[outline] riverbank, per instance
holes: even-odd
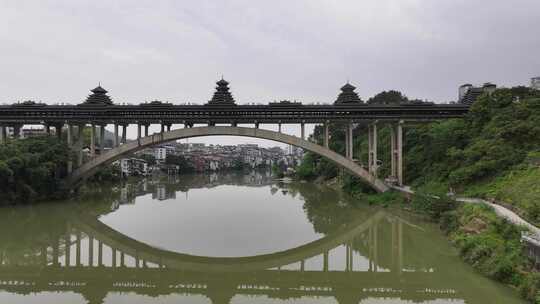
[[[392,205],[428,216],[439,224],[450,240],[459,250],[463,259],[487,276],[515,287],[528,301],[540,303],[540,280],[525,252],[525,246],[521,242],[521,228],[497,216],[492,207],[482,204],[459,203],[446,196],[450,192],[459,197],[475,197],[495,202],[506,207],[534,225],[540,226],[540,131],[540,91],[524,87],[498,89],[490,94],[484,94],[475,101],[465,118],[404,127],[404,160],[405,184],[410,185],[417,194],[408,199],[394,193],[375,194],[360,180],[347,174],[341,174],[339,169],[316,155],[308,153],[297,170],[301,178],[333,181],[338,176],[342,190],[370,204]],[[390,130],[382,124],[378,128],[379,176],[390,176],[390,154],[382,152],[390,150]],[[355,158],[361,163],[367,163],[368,140],[366,136],[355,136],[354,143]],[[337,125],[330,129],[331,147],[338,152],[343,153],[343,126]],[[361,135],[367,133],[367,124],[359,124],[352,132]],[[322,130],[315,128],[315,140],[322,143]]]

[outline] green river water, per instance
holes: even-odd
[[[0,303],[334,303],[521,303],[515,291],[482,277],[461,261],[456,252],[435,225],[403,213],[377,208],[358,202],[333,189],[309,183],[279,183],[271,179],[268,173],[253,172],[244,174],[215,174],[143,179],[122,184],[98,187],[78,198],[69,201],[0,209]]]

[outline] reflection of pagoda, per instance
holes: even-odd
[[[216,82],[217,85],[216,90],[212,98],[208,103],[208,105],[235,105],[235,101],[231,94],[229,90],[228,84],[229,84],[227,81],[222,78],[220,81]]]
[[[363,103],[356,92],[355,91],[356,87],[347,82],[341,89],[342,92],[339,95],[337,99],[334,103],[335,104],[346,104],[359,103]]]
[[[105,105],[113,105],[111,98],[107,95],[105,95],[109,92],[100,86],[99,86],[91,90],[92,94],[88,96],[86,100],[83,104],[84,105],[98,105],[96,106]]]

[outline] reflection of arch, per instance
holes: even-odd
[[[120,146],[109,151],[89,161],[73,172],[68,181],[68,185],[72,186],[87,178],[95,173],[99,167],[118,159],[125,155],[151,146],[184,138],[219,135],[237,136],[250,137],[271,140],[292,145],[320,155],[325,157],[339,166],[345,168],[352,174],[360,178],[370,185],[376,190],[383,193],[389,189],[383,182],[370,174],[364,169],[353,161],[344,157],[337,153],[329,149],[301,138],[273,131],[254,128],[219,126],[205,127],[187,128],[179,129],[168,132],[151,135]]]
[[[162,266],[169,269],[178,269],[190,271],[217,272],[241,272],[261,270],[283,266],[308,259],[330,250],[348,241],[368,229],[376,222],[385,217],[384,211],[380,211],[366,219],[361,219],[345,225],[333,233],[328,235],[323,238],[295,248],[275,253],[246,257],[205,257],[179,253],[157,248],[128,237],[104,224],[95,218],[87,217],[80,217],[78,221],[72,223],[73,227],[77,228],[96,239],[119,251],[142,260]]]

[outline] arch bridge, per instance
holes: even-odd
[[[66,129],[68,146],[75,152],[76,157],[68,163],[68,186],[75,186],[95,172],[97,168],[126,154],[142,148],[172,140],[199,136],[220,135],[244,136],[274,140],[303,148],[327,158],[366,182],[379,192],[387,191],[389,186],[378,177],[377,127],[382,124],[391,125],[391,174],[386,181],[403,186],[403,126],[408,123],[430,121],[462,117],[469,111],[469,105],[459,104],[412,103],[393,105],[367,104],[361,101],[352,85],[348,83],[342,87],[339,95],[333,104],[305,104],[287,101],[269,103],[264,105],[258,104],[237,105],[229,89],[227,81],[220,79],[211,100],[203,105],[190,104],[178,105],[157,101],[135,105],[113,103],[106,90],[99,85],[84,102],[76,105],[47,105],[30,101],[0,106],[0,141],[5,142],[9,138],[8,127],[13,137],[25,136],[23,125],[45,125],[45,134],[51,134],[51,127],[55,128],[56,135],[63,139],[62,130]],[[360,164],[354,159],[353,142],[353,128],[359,123],[368,123],[369,157],[367,164]],[[341,156],[329,148],[329,126],[332,122],[345,126],[345,155]],[[323,144],[319,145],[306,140],[305,124],[324,125]],[[114,125],[113,149],[104,154],[105,130],[106,125]],[[83,131],[90,125],[89,161],[83,164]],[[298,124],[302,130],[300,136],[293,136],[282,133],[282,124]],[[137,141],[127,141],[127,128],[131,125],[137,125]],[[259,129],[260,124],[278,124],[278,132]],[[161,133],[149,135],[150,124],[160,124]],[[170,130],[173,124],[184,124],[184,129]],[[253,124],[254,128],[240,128],[237,124]],[[202,124],[206,127],[192,128]],[[219,126],[225,124],[230,127]]]

